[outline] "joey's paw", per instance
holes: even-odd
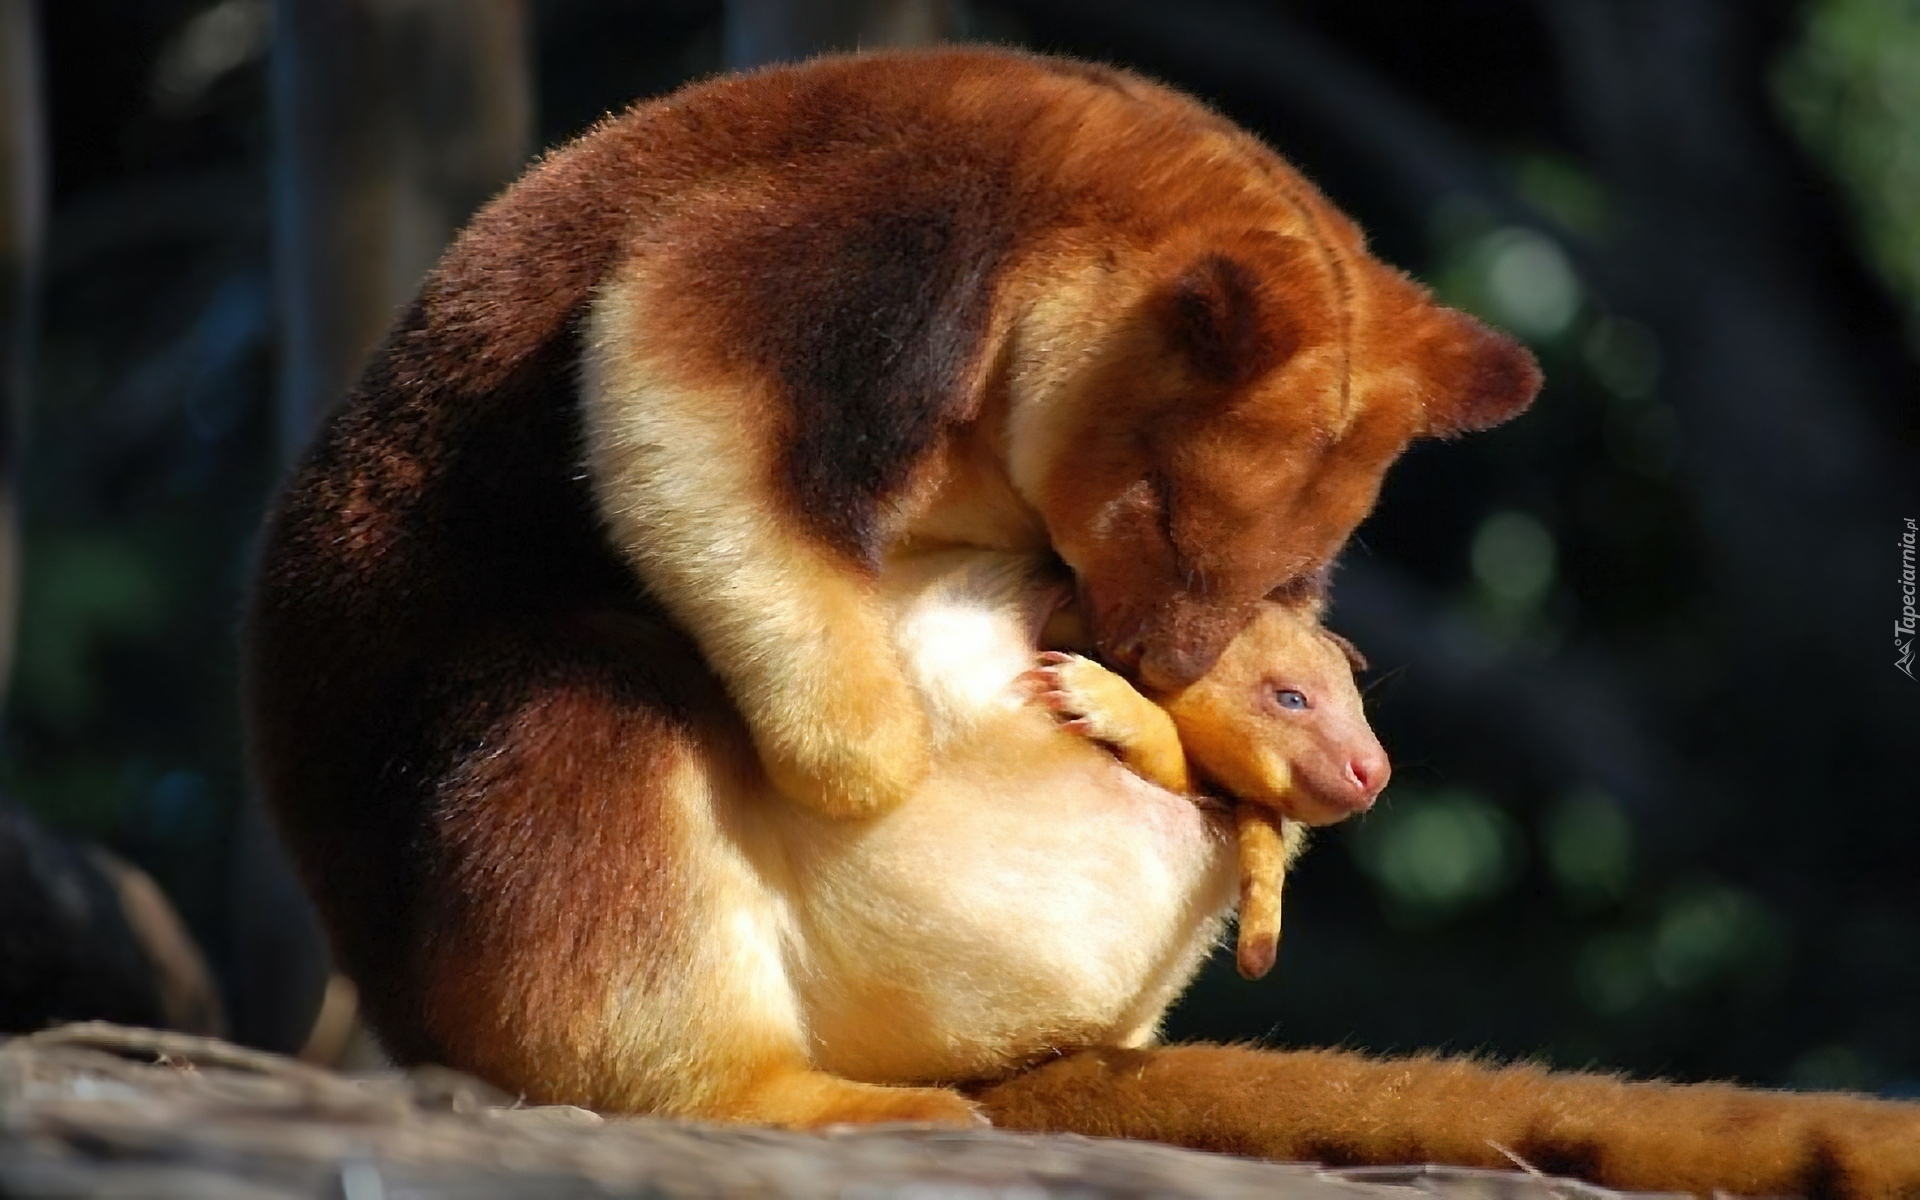
[[[1134,689],[1106,668],[1080,655],[1049,651],[1039,655],[1040,665],[1020,676],[1032,702],[1054,713],[1063,730],[1094,740],[1119,743],[1126,733],[1116,715]]]

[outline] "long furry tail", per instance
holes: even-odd
[[[1608,1076],[1550,1072],[1531,1066],[1491,1067],[1459,1058],[1378,1059],[1340,1051],[1276,1051],[1190,1044],[1138,1051],[1089,1051],[1061,1059],[985,1089],[977,1096],[993,1123],[1002,1128],[1138,1138],[1233,1154],[1340,1165],[1437,1164],[1500,1168],[1519,1165],[1625,1190],[1829,1197],[1920,1197],[1920,1106],[1850,1095],[1778,1093],[1714,1084],[1629,1083]]]

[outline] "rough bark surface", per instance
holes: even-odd
[[[1414,1168],[1336,1172],[1308,1164],[1266,1163],[1132,1142],[980,1131],[868,1128],[814,1135],[643,1119],[610,1119],[569,1107],[520,1107],[485,1084],[442,1070],[347,1077],[218,1040],[97,1024],[69,1026],[0,1043],[0,1195],[215,1200],[546,1197],[1012,1197],[1026,1199],[1130,1197],[1295,1200],[1384,1200],[1416,1194],[1492,1200],[1609,1200],[1622,1194],[1530,1173]]]

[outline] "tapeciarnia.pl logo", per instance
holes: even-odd
[[[1896,658],[1895,667],[1914,680],[1916,624],[1920,624],[1920,617],[1916,613],[1916,538],[1920,531],[1916,529],[1916,518],[1906,518],[1901,537],[1901,567],[1899,579],[1902,596],[1902,608],[1894,626]]]

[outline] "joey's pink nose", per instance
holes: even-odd
[[[1390,764],[1384,753],[1370,753],[1354,756],[1347,764],[1347,783],[1358,792],[1356,808],[1363,810],[1369,807],[1385,786],[1391,774]]]

